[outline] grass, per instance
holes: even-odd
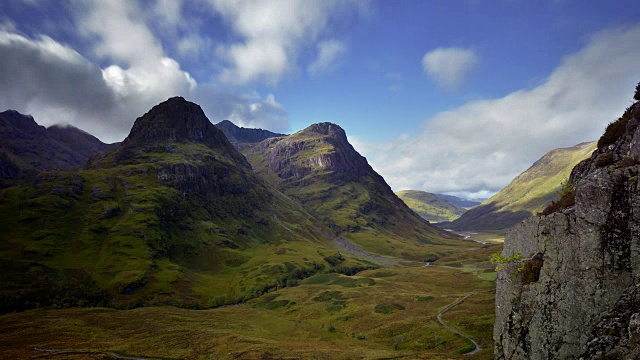
[[[329,247],[328,229],[320,225],[301,207],[268,187],[249,170],[231,164],[228,158],[201,144],[173,144],[164,152],[144,152],[127,160],[127,165],[117,164],[113,152],[93,162],[88,170],[69,172],[44,172],[32,183],[25,183],[0,190],[0,217],[0,261],[16,260],[34,264],[47,271],[34,272],[30,279],[14,272],[0,281],[0,292],[8,296],[8,301],[21,297],[30,304],[23,302],[18,308],[85,303],[92,305],[104,304],[103,297],[58,294],[61,290],[73,286],[72,280],[81,275],[88,294],[98,290],[105,290],[111,306],[125,308],[147,304],[169,304],[188,307],[206,307],[242,301],[256,296],[270,288],[296,285],[294,281],[313,274],[294,273],[318,266],[323,272],[333,267],[325,258],[332,260],[336,252]],[[180,174],[189,172],[214,174],[195,182]],[[352,259],[336,265],[343,268],[368,265]],[[58,279],[58,287],[43,286],[50,277]]]
[[[466,209],[450,202],[438,195],[416,190],[407,190],[396,192],[396,194],[400,199],[406,203],[409,208],[430,222],[439,222],[452,221],[460,217],[466,210]]]
[[[493,314],[493,285],[459,269],[436,267],[397,267],[383,270],[394,276],[377,277],[378,270],[362,271],[357,277],[375,279],[375,285],[360,287],[307,283],[269,293],[242,305],[210,310],[192,310],[169,307],[146,307],[129,310],[117,310],[100,308],[48,310],[39,309],[0,316],[0,357],[25,358],[44,354],[33,351],[33,347],[48,349],[73,349],[100,353],[111,352],[133,356],[176,359],[204,359],[213,356],[220,359],[301,358],[347,359],[366,358],[492,359],[491,342]],[[471,357],[460,353],[468,346],[467,341],[444,328],[435,319],[436,314],[450,303],[472,291],[483,292],[469,298],[443,316],[448,323],[479,340],[486,348]],[[381,304],[405,309],[377,314],[375,308]],[[345,305],[338,309],[327,309],[330,304]],[[431,296],[430,301],[420,301],[418,296]]]

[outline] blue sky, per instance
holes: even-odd
[[[549,150],[595,139],[629,105],[635,84],[640,80],[640,9],[635,1],[508,0],[496,1],[354,1],[348,0],[302,1],[149,0],[141,1],[18,0],[5,3],[0,11],[0,85],[6,93],[0,97],[0,107],[32,114],[40,124],[68,123],[88,131],[109,143],[124,139],[136,117],[170,96],[181,95],[200,104],[214,124],[227,118],[242,126],[259,127],[281,132],[295,132],[315,122],[330,121],[343,126],[354,145],[395,190],[416,189],[480,197],[493,194]]]

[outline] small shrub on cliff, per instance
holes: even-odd
[[[551,202],[542,212],[538,213],[538,216],[545,216],[562,210],[570,207],[575,204],[575,185],[568,180],[566,180],[561,183],[560,195],[560,199]]]
[[[490,262],[496,266],[496,271],[500,271],[507,270],[508,267],[513,264],[519,264],[518,271],[520,271],[522,261],[525,259],[523,255],[519,253],[512,254],[508,257],[503,256],[499,253],[495,253],[491,255]]]
[[[640,101],[640,82],[639,82],[636,87],[634,97],[635,100]]]
[[[601,149],[613,144],[625,134],[627,125],[629,120],[632,116],[631,106],[625,110],[624,114],[620,118],[613,122],[609,123],[603,135],[598,141],[597,148]]]
[[[604,167],[612,164],[613,162],[613,153],[610,152],[599,154],[595,161],[595,165],[598,167]]]

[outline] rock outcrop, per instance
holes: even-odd
[[[503,257],[517,260],[506,264],[506,270],[499,272],[496,294],[496,319],[494,329],[495,359],[640,359],[640,193],[638,186],[640,143],[640,106],[636,103],[630,107],[619,121],[609,127],[590,158],[577,165],[572,172],[569,182],[575,186],[575,204],[546,216],[533,217],[514,227],[506,238]],[[517,261],[518,253],[525,257],[524,261]]]

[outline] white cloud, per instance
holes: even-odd
[[[306,44],[315,42],[327,27],[331,18],[347,11],[365,12],[368,2],[352,0],[301,1],[295,0],[208,0],[213,9],[220,14],[232,27],[241,40],[232,44],[219,46],[217,53],[227,63],[220,76],[220,80],[234,84],[245,84],[257,80],[276,85],[284,75],[296,69],[300,50]]]
[[[307,70],[312,76],[328,70],[335,64],[338,59],[346,53],[347,49],[346,45],[342,42],[337,40],[326,40],[317,44],[317,56],[315,60],[307,66]]]
[[[269,94],[263,98],[257,93],[250,93],[241,95],[231,94],[224,91],[218,87],[213,85],[205,85],[197,87],[193,95],[194,101],[200,104],[207,115],[212,122],[217,123],[225,119],[231,121],[238,126],[254,128],[261,128],[276,132],[285,133],[289,130],[288,115],[282,106],[278,103],[273,95]]]
[[[424,71],[432,77],[438,83],[448,88],[454,88],[460,85],[466,79],[470,72],[478,64],[478,57],[474,51],[470,49],[458,48],[453,47],[449,48],[438,48],[426,53],[422,60],[422,64]]]
[[[240,124],[253,125],[276,131],[286,131],[288,126],[288,115],[271,94],[262,99],[258,94],[234,95],[209,85],[198,85],[185,73],[181,71],[179,65],[175,60],[165,57],[145,65],[124,69],[114,64],[102,69],[71,48],[45,36],[33,39],[14,33],[0,30],[0,88],[4,89],[0,101],[0,109],[14,109],[26,114],[31,114],[39,124],[47,126],[59,123],[71,124],[95,135],[105,142],[121,141],[128,133],[136,117],[141,116],[153,106],[171,96],[182,95],[201,104],[210,120],[214,122],[232,118]]]
[[[177,45],[177,49],[181,56],[187,57],[188,56],[200,56],[208,52],[211,48],[211,41],[207,38],[200,35],[196,33],[191,33],[184,36],[178,40]]]
[[[161,19],[161,24],[169,28],[174,28],[180,25],[182,21],[182,6],[183,0],[156,0],[156,1],[152,9],[154,14]]]
[[[373,167],[380,172],[395,190],[418,189],[435,192],[491,193],[500,189],[544,154],[554,148],[571,146],[584,141],[596,140],[602,133],[607,123],[616,119],[630,103],[638,76],[637,60],[640,56],[640,26],[603,32],[593,37],[582,50],[565,58],[541,85],[533,89],[516,91],[501,98],[470,102],[456,109],[438,114],[427,120],[418,136],[399,139],[366,151]]]

